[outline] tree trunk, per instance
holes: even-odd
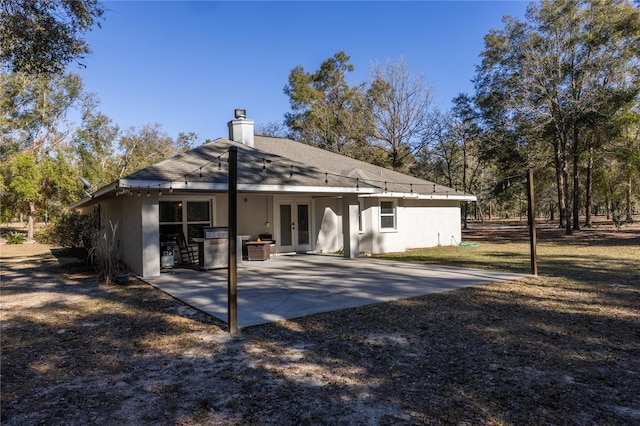
[[[36,211],[35,206],[35,202],[30,200],[29,205],[28,219],[27,234],[27,241],[33,241],[34,235],[34,219]]]
[[[587,167],[586,173],[585,194],[585,227],[592,227],[591,213],[592,205],[592,179],[593,157],[593,148],[591,144],[589,147]]]
[[[481,223],[484,224],[484,213],[479,203],[476,203],[476,213],[479,218]]]
[[[557,192],[558,200],[559,222],[559,228],[564,228],[565,224],[565,194],[563,176],[562,157],[560,151],[560,144],[557,138],[554,141],[554,157],[556,176]]]
[[[571,218],[570,214],[571,208],[571,204],[569,194],[569,174],[567,156],[566,150],[563,154],[561,168],[562,172],[563,194],[563,205],[565,220],[565,234],[568,235],[572,234]]]
[[[572,211],[573,217],[573,230],[580,230],[579,221],[579,210],[580,206],[579,197],[580,190],[579,183],[579,162],[578,143],[577,136],[574,136],[574,145],[572,150],[573,158],[573,190],[572,195],[573,207]]]
[[[468,204],[467,202],[463,202],[463,229],[466,230],[468,229]]]
[[[633,223],[633,215],[631,201],[632,178],[632,174],[630,171],[628,174],[628,179],[625,190],[626,206],[626,216],[625,223]]]
[[[467,192],[468,188],[467,187],[467,165],[466,144],[466,140],[463,143],[463,171],[462,182],[463,192]],[[468,203],[464,201],[464,224],[463,229],[468,230]]]

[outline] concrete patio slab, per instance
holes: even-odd
[[[464,287],[523,278],[528,275],[485,270],[467,269],[434,265],[422,265],[367,258],[351,259],[319,255],[297,255],[293,256],[279,256],[266,261],[250,262],[244,261],[238,268],[238,327],[245,327],[320,313],[452,290]],[[181,269],[142,279],[176,298],[223,321],[228,321],[227,300],[227,269],[205,271]]]

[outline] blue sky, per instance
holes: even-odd
[[[85,59],[86,69],[71,66],[69,70],[81,74],[87,91],[95,93],[101,102],[99,109],[123,128],[157,122],[173,138],[180,132],[196,132],[200,142],[227,135],[227,122],[232,119],[234,108],[244,108],[257,125],[283,120],[284,114],[290,110],[288,98],[283,92],[291,69],[300,64],[311,73],[326,59],[341,50],[350,56],[355,69],[348,78],[350,85],[366,81],[372,62],[403,56],[415,74],[422,73],[435,92],[435,105],[448,108],[453,97],[462,92],[473,93],[472,79],[484,45],[483,38],[490,29],[503,28],[502,17],[507,14],[523,19],[528,1],[414,1],[404,2],[358,1],[353,2],[331,1],[314,2],[304,1],[255,2],[105,1],[107,12],[101,29],[96,29],[86,36],[94,53]]]

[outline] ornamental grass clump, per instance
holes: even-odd
[[[109,228],[104,229],[97,232],[93,239],[93,245],[89,252],[90,261],[94,266],[100,277],[100,280],[106,284],[114,283],[116,275],[126,270],[126,264],[120,260],[119,251],[120,242],[117,238],[118,223],[109,222]]]
[[[6,239],[7,244],[21,244],[25,242],[26,240],[26,236],[24,233],[13,231],[7,233],[5,237]]]

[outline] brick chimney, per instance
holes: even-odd
[[[228,123],[229,135],[229,139],[236,142],[244,144],[250,147],[254,147],[254,121],[252,120],[246,119],[246,110],[242,109],[235,109],[234,111],[235,119]]]

